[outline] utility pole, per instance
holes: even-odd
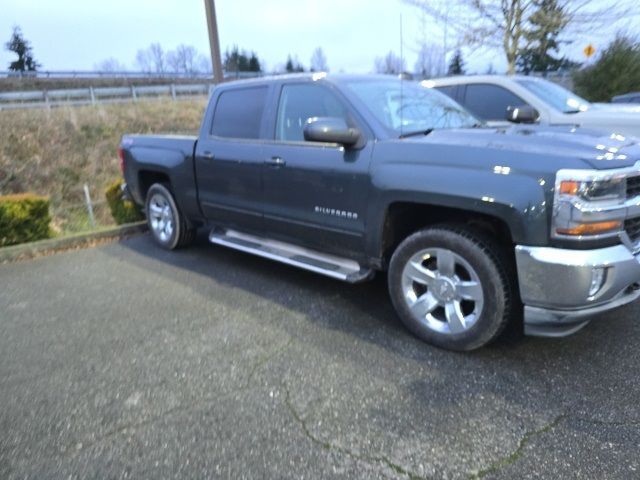
[[[224,80],[221,57],[218,30],[215,9],[215,0],[204,0],[206,12],[210,45],[210,49],[215,83],[222,83]]]

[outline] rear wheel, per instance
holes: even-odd
[[[184,247],[192,243],[195,237],[195,229],[189,227],[185,218],[178,208],[173,196],[167,185],[156,183],[150,187],[147,194],[146,205],[147,223],[154,239],[161,247],[171,250],[178,248]]]
[[[472,350],[483,346],[495,339],[502,331],[512,316],[516,297],[515,286],[509,275],[509,261],[504,252],[493,240],[482,232],[465,226],[441,225],[420,231],[410,236],[401,243],[392,256],[388,277],[390,295],[395,308],[404,324],[420,338],[439,347],[455,350]]]

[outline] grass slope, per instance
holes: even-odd
[[[197,133],[206,100],[154,101],[123,104],[47,109],[0,111],[0,195],[29,191],[49,196],[55,206],[82,201],[82,184],[89,183],[94,198],[104,201],[104,190],[110,181],[120,176],[116,149],[123,133]]]
[[[113,180],[121,176],[116,150],[122,135],[126,133],[196,133],[207,101],[203,99],[178,101],[149,101],[135,103],[64,108],[0,111],[0,195],[24,192],[32,192],[50,197],[51,229],[55,236],[62,236],[114,224],[105,197],[105,189]],[[89,186],[94,205],[95,226],[92,224],[84,201],[83,186],[86,182]]]

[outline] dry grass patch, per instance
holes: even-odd
[[[82,202],[82,184],[90,184],[92,195],[97,200],[104,201],[104,190],[111,181],[120,176],[116,151],[120,138],[125,133],[196,133],[207,101],[203,100],[153,101],[134,103],[46,109],[0,111],[0,195],[30,191],[49,196],[54,206]]]

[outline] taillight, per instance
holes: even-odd
[[[120,168],[122,174],[124,175],[125,169],[125,162],[124,151],[122,147],[118,147],[117,152],[119,160]]]

